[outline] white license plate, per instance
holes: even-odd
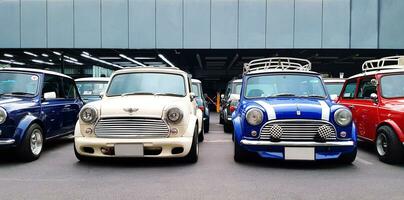
[[[285,147],[285,152],[284,157],[285,155],[285,160],[315,160],[315,148],[313,147]]]
[[[143,144],[115,144],[114,148],[115,152],[115,156],[126,157],[143,157],[144,155],[144,149]]]

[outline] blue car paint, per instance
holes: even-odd
[[[68,134],[73,132],[75,124],[78,118],[78,113],[83,105],[82,101],[79,97],[75,99],[57,99],[44,101],[41,97],[43,81],[45,74],[41,73],[27,72],[23,72],[19,71],[18,73],[23,73],[34,74],[38,76],[40,81],[38,83],[40,87],[36,95],[32,97],[22,96],[2,96],[0,99],[0,107],[6,110],[7,114],[7,118],[5,122],[0,125],[1,134],[0,135],[0,140],[15,139],[15,142],[11,144],[1,144],[0,149],[7,149],[17,147],[21,144],[28,128],[31,124],[36,123],[40,125],[43,129],[44,138],[47,139]],[[61,107],[58,111],[53,108],[55,107]],[[59,123],[55,123],[56,120]]]
[[[334,103],[327,93],[327,98],[313,98],[303,97],[299,98],[293,97],[273,97],[248,99],[244,97],[244,92],[246,81],[249,77],[248,75],[243,77],[243,85],[241,90],[240,101],[236,111],[232,114],[232,118],[234,129],[234,141],[236,145],[238,145],[248,151],[257,153],[261,158],[284,159],[284,146],[248,146],[240,143],[241,139],[254,140],[259,140],[259,135],[254,137],[249,134],[254,130],[259,133],[264,124],[273,119],[268,119],[268,110],[264,109],[263,103],[269,104],[273,109],[276,116],[276,120],[296,119],[313,120],[322,120],[322,108],[319,102],[322,101],[326,104],[330,111],[327,121],[331,123],[336,129],[338,141],[345,141],[349,140],[354,142],[354,146],[336,147],[315,147],[315,160],[336,159],[343,153],[349,153],[357,149],[357,130],[353,121],[348,125],[344,127],[337,125],[334,119],[334,113],[341,108],[346,108],[345,106]],[[259,108],[263,113],[263,122],[256,126],[252,126],[246,122],[246,112],[252,108]],[[339,134],[342,130],[348,134],[345,138],[341,138]],[[301,111],[301,115],[297,115],[297,104],[300,111]]]

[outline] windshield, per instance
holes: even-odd
[[[160,73],[128,73],[126,74],[121,74],[114,76],[111,82],[107,92],[107,96],[128,95],[144,94],[147,95],[162,95],[185,96],[186,94],[184,77],[180,75],[176,74]]]
[[[335,95],[339,96],[343,86],[343,83],[326,83],[325,85],[330,96],[331,95]]]
[[[242,83],[240,82],[236,82],[238,83],[234,83],[233,86],[232,90],[232,94],[240,94],[241,92]]]
[[[386,98],[397,98],[404,97],[404,87],[403,89],[404,81],[404,74],[399,74],[401,75],[393,75],[383,76],[381,79],[381,84],[382,96]]]
[[[192,83],[192,92],[195,93],[196,96],[199,97],[201,96],[200,87],[199,89],[199,84],[197,83]]]
[[[248,78],[246,85],[246,89],[243,95],[247,98],[276,97],[286,96],[307,97],[318,97],[325,98],[326,94],[320,78],[316,76],[304,75],[280,74],[275,75],[269,75],[255,76]]]
[[[37,94],[38,86],[39,82],[39,78],[37,75],[31,74],[20,73],[10,72],[1,72],[0,75],[0,95],[22,95],[33,96]]]
[[[81,96],[99,96],[103,91],[104,93],[109,82],[95,81],[77,81],[76,84],[78,88],[79,92]]]

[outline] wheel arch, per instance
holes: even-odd
[[[394,132],[400,140],[400,141],[404,141],[404,134],[402,130],[400,128],[397,123],[396,123],[392,120],[386,120],[384,121],[383,121],[377,125],[376,130],[376,135],[374,140],[375,142],[377,137],[378,131],[378,129],[383,126],[388,126],[393,129]]]
[[[44,135],[43,136],[45,140],[46,136],[46,129],[44,123],[38,118],[32,115],[26,115],[18,124],[16,130],[15,135],[16,133],[16,138],[18,138],[18,143],[21,143],[26,133],[26,132],[31,125],[35,123],[39,125],[42,129]]]

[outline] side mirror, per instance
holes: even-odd
[[[370,96],[370,100],[371,98],[374,102],[375,103],[379,102],[378,101],[378,97],[376,93],[372,93]]]
[[[105,94],[105,92],[102,92],[99,94],[100,98],[102,98]]]
[[[190,95],[190,100],[193,101],[194,100],[196,96],[195,93],[191,92]]]
[[[48,92],[44,93],[44,98],[45,100],[56,99],[56,92]]]
[[[332,101],[336,102],[338,99],[338,95],[334,94],[331,94],[330,97]]]

